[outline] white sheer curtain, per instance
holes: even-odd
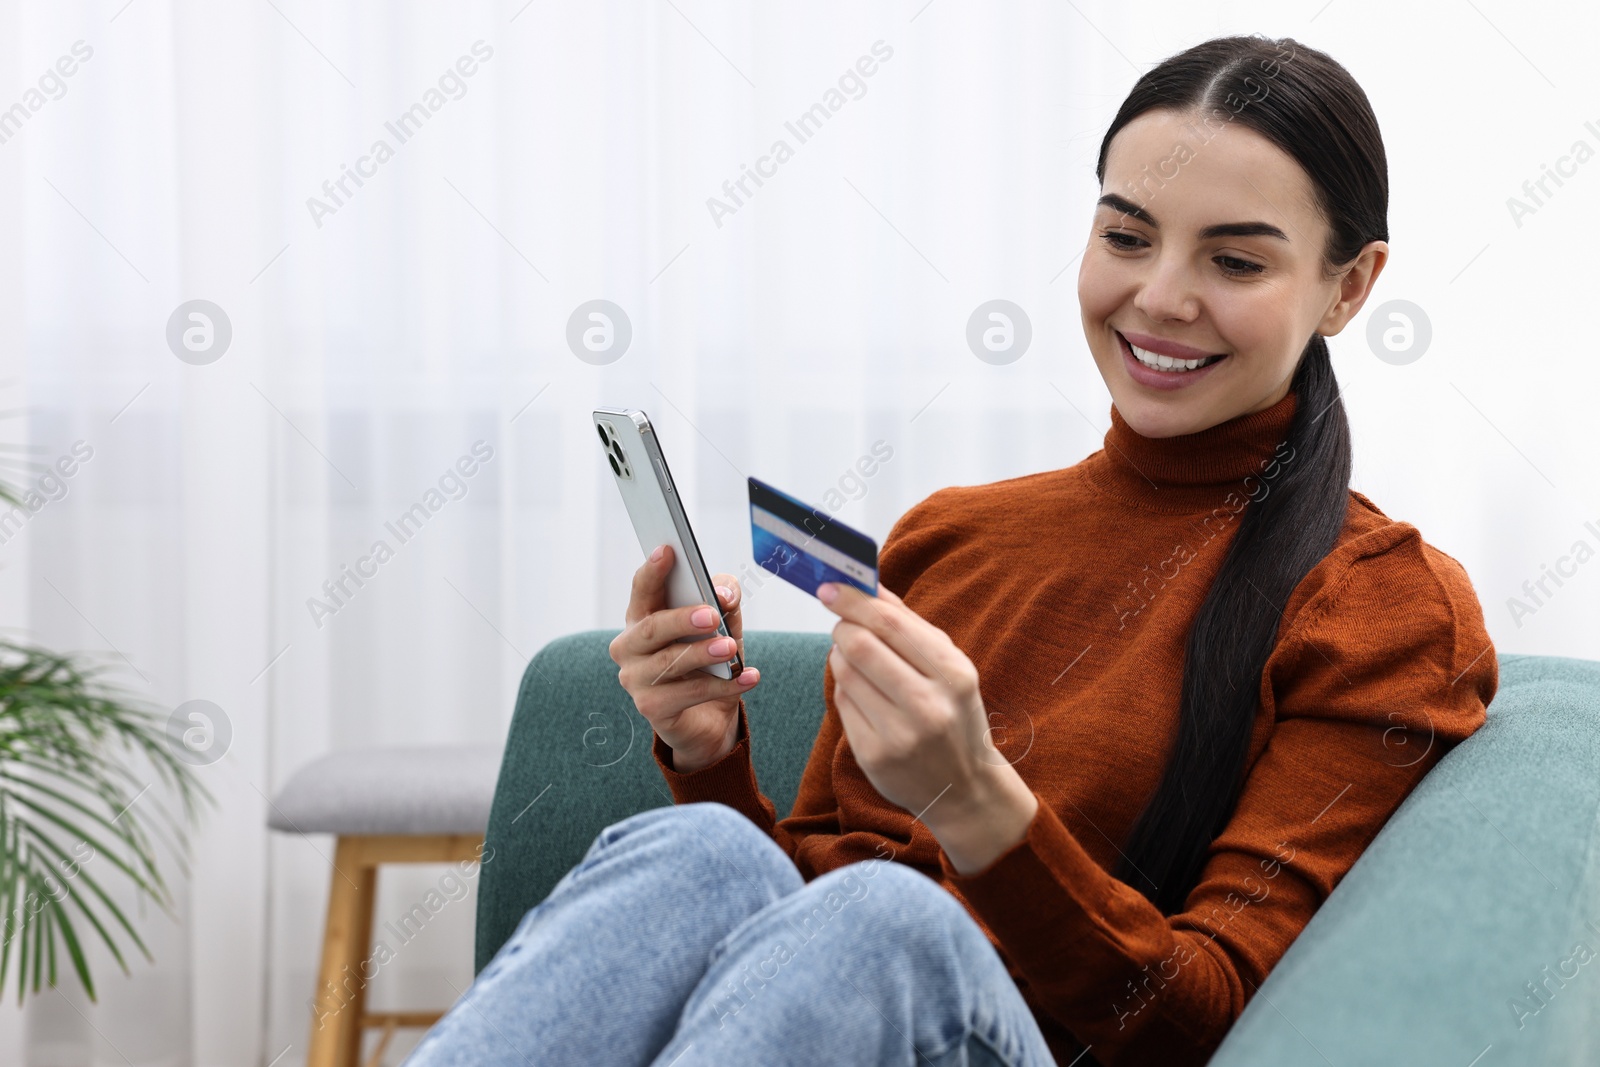
[[[0,1062],[286,1065],[302,1061],[332,842],[268,835],[265,798],[298,766],[332,749],[375,743],[499,742],[526,658],[558,634],[619,623],[638,549],[598,455],[587,413],[596,404],[643,406],[658,423],[711,565],[736,572],[750,554],[742,478],[754,473],[811,500],[841,491],[841,517],[881,537],[902,510],[938,488],[1069,465],[1100,446],[1110,400],[1086,353],[1074,297],[1100,135],[1137,73],[1176,49],[1223,31],[1293,35],[1344,60],[1368,89],[1389,140],[1394,258],[1375,300],[1411,299],[1434,323],[1430,354],[1404,367],[1374,358],[1363,319],[1332,343],[1357,437],[1357,487],[1468,566],[1502,650],[1594,655],[1599,563],[1519,621],[1504,604],[1581,538],[1600,546],[1600,481],[1583,444],[1598,371],[1574,333],[1595,281],[1582,234],[1595,232],[1598,171],[1582,170],[1519,227],[1503,203],[1585,131],[1597,78],[1579,44],[1594,39],[1594,12],[1547,12],[1537,37],[1492,4],[1449,25],[1389,9],[1383,35],[1354,0],[1291,13],[1276,5],[1025,4],[1002,11],[959,0],[778,9],[707,1],[320,5],[303,0],[49,4],[0,2],[0,108],[25,104],[0,147],[0,407],[20,412],[5,431],[48,463],[83,441],[93,456],[0,553],[0,621],[50,646],[100,653],[154,706],[214,701],[232,734],[224,757],[198,772],[219,802],[196,834],[193,878],[179,884],[176,922],[148,908],[141,925],[155,958],[125,979],[98,953],[99,1004],[71,991],[0,1010]],[[471,979],[472,902],[452,903],[377,981],[374,1004],[408,1009],[446,1005]],[[994,366],[968,348],[968,317],[993,298],[1020,304],[1031,322],[1031,346],[1016,362]],[[632,342],[614,363],[584,362],[565,339],[575,308],[601,298],[624,309]],[[204,365],[178,359],[166,337],[175,308],[210,300],[232,326],[228,350]],[[750,627],[828,629],[832,615],[776,586],[749,606]],[[383,876],[379,921],[422,896],[439,873],[424,867]],[[395,550],[365,584],[334,599],[322,589],[383,539]],[[385,527],[434,490],[440,505],[403,545]],[[75,69],[31,106],[26,93],[65,55]],[[850,472],[881,441],[893,457],[864,481]],[[827,116],[802,139],[789,127],[819,103]],[[472,477],[440,481],[477,446]]]

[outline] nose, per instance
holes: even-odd
[[[1144,277],[1132,303],[1152,321],[1193,321],[1199,313],[1199,297],[1190,268],[1175,255],[1158,254]]]

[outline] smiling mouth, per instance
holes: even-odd
[[[1179,359],[1149,351],[1132,344],[1128,339],[1118,332],[1118,340],[1127,347],[1140,364],[1153,370],[1174,373],[1183,373],[1200,369],[1224,359],[1226,355],[1214,355],[1192,360]]]

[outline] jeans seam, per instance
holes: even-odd
[[[1017,1061],[1007,1052],[998,1047],[995,1042],[975,1027],[969,1031],[968,1040],[979,1042],[991,1051],[998,1060],[1007,1067],[1017,1067]]]
[[[784,898],[780,895],[757,908],[742,919],[712,946],[707,958],[708,968],[718,962],[732,941],[747,928],[763,917],[768,908]]]

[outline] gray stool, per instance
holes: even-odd
[[[503,751],[497,746],[441,746],[352,750],[332,753],[298,770],[271,801],[270,828],[286,832],[335,834],[337,841],[306,1067],[357,1067],[365,1028],[382,1028],[383,1033],[369,1062],[376,1067],[396,1028],[430,1027],[443,1012],[366,1012],[363,965],[371,950],[373,909],[378,865],[388,863],[443,863],[479,860]]]

